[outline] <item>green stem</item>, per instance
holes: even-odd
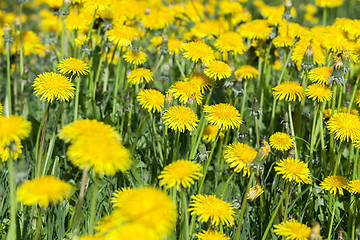
[[[313,119],[311,135],[310,144],[310,158],[309,162],[311,166],[312,163],[314,147],[314,144],[316,140],[316,138],[315,140],[316,136],[315,132],[316,132],[315,126],[316,128],[317,113],[319,110],[319,106],[318,103],[315,107]]]
[[[352,105],[354,101],[355,96],[357,91],[358,83],[360,78],[358,77],[356,78],[356,82],[354,86],[354,87],[350,101],[348,108],[348,113],[350,113]]]
[[[285,196],[285,192],[284,192],[281,197],[276,208],[275,209],[272,213],[271,218],[269,222],[265,231],[261,240],[265,240],[268,238],[266,238],[269,231],[272,226],[272,224],[276,216],[279,209],[282,204],[282,202]]]
[[[116,102],[118,93],[119,83],[120,76],[122,53],[122,48],[120,51],[120,55],[118,61],[116,73],[115,85],[114,92],[114,96],[112,109],[112,113],[113,123],[115,120],[115,116]]]
[[[13,159],[10,152],[9,156],[10,156],[8,160],[9,176],[10,197],[10,224],[9,231],[7,236],[7,240],[12,240],[16,239],[16,214],[17,210],[16,193],[16,189],[14,177],[14,170]]]
[[[295,134],[293,123],[292,117],[291,104],[289,101],[288,106],[288,110],[290,125],[291,133],[294,141],[295,157],[295,158],[299,159],[299,157],[297,151],[296,143]]]
[[[338,168],[339,166],[342,153],[342,151],[341,151],[345,143],[346,142],[342,141],[339,146],[338,153],[334,168],[334,171],[332,175],[336,175],[337,173]]]
[[[65,29],[66,29],[65,26],[65,20],[66,18],[64,14],[62,17],[62,28],[61,43],[61,48],[60,59],[64,59],[64,55],[65,55],[64,51],[65,43],[65,36],[66,38]]]
[[[255,174],[256,173],[252,172],[250,178],[248,185],[243,197],[241,209],[238,221],[238,224],[235,237],[235,240],[240,240],[240,237],[242,226],[243,217],[245,212],[247,200],[247,196],[250,189],[250,187],[254,178]]]
[[[75,98],[74,115],[74,121],[77,121],[78,119],[78,113],[79,101],[80,89],[81,79],[80,77],[76,77],[75,79],[76,83],[76,90],[75,88],[76,93]]]
[[[183,238],[184,240],[188,240],[190,236],[189,233],[189,214],[187,210],[187,203],[186,194],[186,190],[187,189],[183,188],[181,190],[181,207],[183,216],[185,216],[185,218],[183,224],[184,228],[183,229]]]
[[[38,217],[36,227],[36,231],[35,235],[34,240],[38,240],[40,238],[42,226],[42,220],[43,212],[44,212],[43,208],[40,208],[38,212]]]
[[[323,17],[322,21],[323,19],[322,24],[324,26],[326,26],[327,18],[327,10],[329,10],[325,7],[323,10]]]
[[[161,164],[165,165],[164,158],[162,151],[161,143],[160,138],[157,132],[157,129],[156,128],[154,119],[153,114],[154,113],[150,112],[150,116],[152,124],[153,130],[154,132],[157,145],[157,150],[159,154],[161,162]]]
[[[35,154],[37,153],[39,136],[40,130],[41,128],[41,135],[40,146],[37,157],[36,160],[37,158],[36,178],[40,176],[41,168],[42,157],[43,151],[43,147],[45,135],[46,128],[47,122],[48,117],[51,104],[51,102],[49,102],[43,118],[42,124],[40,125],[38,133],[37,140],[35,148]]]
[[[226,183],[222,192],[221,199],[222,200],[225,198],[226,192],[229,185],[231,181],[235,174],[234,170],[232,173],[226,182]]]
[[[247,87],[247,80],[244,80],[243,94],[241,106],[240,117],[244,118],[243,117],[244,109],[246,101]]]
[[[6,48],[7,66],[7,86],[6,103],[6,116],[10,116],[12,113],[12,106],[11,89],[11,77],[10,60],[10,43],[8,42],[6,42]]]
[[[286,191],[285,201],[285,205],[284,220],[287,221],[288,217],[287,218],[288,214],[288,208],[290,200],[291,194],[292,194],[293,186],[290,190],[290,193],[289,190],[290,183],[287,183],[286,186],[285,193]]]
[[[96,216],[96,207],[97,203],[98,187],[98,180],[96,174],[94,177],[94,181],[92,194],[90,206],[90,216],[89,229],[88,233],[89,235],[93,234],[94,225]]]
[[[146,119],[149,114],[148,112],[147,112],[144,117],[141,118],[140,123],[137,130],[136,135],[136,136],[133,143],[130,151],[131,155],[133,155],[136,148],[137,142],[139,138],[142,128],[143,124],[145,123]]]
[[[257,148],[260,148],[260,139],[259,135],[258,122],[257,116],[255,114],[254,119],[255,117],[255,123],[256,137],[256,144]]]
[[[332,230],[334,219],[336,207],[336,194],[335,196],[335,201],[333,202],[333,206],[332,206],[333,208],[331,216],[330,226],[329,227],[328,240],[331,240],[332,238]]]
[[[180,146],[179,147],[180,131],[178,130],[177,129],[175,134],[176,136],[174,147],[175,150],[174,151],[172,162],[176,161],[178,157],[178,150]]]

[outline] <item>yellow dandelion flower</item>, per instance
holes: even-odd
[[[206,74],[200,73],[194,73],[191,79],[190,78],[190,82],[194,84],[200,89],[201,93],[204,93],[205,90],[210,90],[210,89],[214,84],[214,80],[205,75]]]
[[[2,142],[0,142],[0,158],[3,162],[8,160],[11,157],[15,161],[22,152],[23,147],[20,140],[15,140],[10,143],[11,144],[6,144]]]
[[[325,85],[317,83],[310,85],[305,89],[305,95],[314,101],[321,102],[327,101],[331,99],[332,97],[332,91]]]
[[[290,220],[292,221],[283,222],[277,225],[274,225],[274,233],[277,235],[281,235],[288,238],[285,239],[292,240],[307,240],[309,237],[311,233],[311,228],[305,225],[298,222],[294,219]]]
[[[258,75],[259,73],[257,69],[252,66],[248,65],[242,65],[234,72],[235,76],[236,79],[241,82],[244,79],[255,79]]]
[[[313,52],[313,60],[314,64],[322,65],[325,64],[325,56],[321,47],[319,43],[315,41],[310,42],[308,39],[302,38],[301,38],[294,47],[291,58],[299,69],[301,65],[302,64],[305,53],[309,45],[310,46],[311,45]]]
[[[353,181],[349,181],[347,189],[348,189],[348,191],[354,194],[359,194],[360,192],[360,180],[351,180]]]
[[[360,136],[360,120],[358,116],[348,113],[336,113],[329,119],[327,127],[330,133],[334,134],[335,139],[340,139],[340,141],[346,141],[358,139]]]
[[[140,91],[138,94],[137,99],[141,107],[146,109],[150,112],[159,112],[159,114],[164,106],[165,96],[160,92],[154,89],[147,89]]]
[[[205,75],[206,75],[211,78],[213,78],[216,80],[220,80],[224,78],[227,78],[231,76],[231,69],[229,65],[224,62],[216,60],[216,61],[211,62],[206,68],[204,71]]]
[[[315,5],[321,7],[325,8],[325,7],[329,8],[333,8],[341,6],[343,4],[343,0],[315,0]]]
[[[276,99],[280,100],[291,101],[296,101],[297,97],[300,102],[304,97],[305,95],[305,90],[299,83],[291,81],[286,81],[281,83],[277,86],[273,88],[273,95]]]
[[[168,40],[168,46],[169,54],[172,55],[180,53],[182,50],[184,43],[182,40],[179,40],[171,38],[169,39]]]
[[[194,184],[194,180],[198,180],[200,176],[202,176],[201,172],[202,168],[201,164],[192,161],[186,160],[178,160],[173,162],[165,167],[158,177],[160,180],[160,186],[166,185],[166,190],[175,186],[179,190],[180,186],[187,188]]]
[[[240,114],[236,108],[226,103],[218,103],[220,104],[210,105],[212,106],[206,105],[204,108],[204,112],[209,114],[206,117],[207,121],[211,124],[213,124],[217,126],[221,129],[227,130],[228,129],[237,128],[242,124],[242,120]]]
[[[130,45],[132,40],[138,35],[137,31],[132,27],[127,26],[123,25],[124,26],[116,26],[108,31],[108,39],[109,41],[113,41],[113,43],[118,45],[120,47],[126,47]]]
[[[224,225],[230,225],[230,226],[234,224],[234,219],[235,211],[234,213],[235,206],[232,204],[217,198],[215,195],[210,195],[208,196],[199,194],[191,196],[191,201],[188,211],[190,211],[192,215],[196,215],[200,216],[198,221],[203,222],[208,222],[208,220],[211,220],[211,225],[218,226],[220,222]]]
[[[62,128],[58,135],[59,138],[63,140],[67,143],[71,141],[75,141],[81,138],[85,138],[90,137],[96,134],[101,134],[110,137],[115,137],[119,142],[121,138],[119,134],[112,126],[108,125],[101,121],[86,119],[82,119],[71,123],[67,125]]]
[[[132,50],[130,50],[124,54],[124,59],[125,61],[134,65],[137,65],[142,64],[146,62],[146,54],[143,52],[142,51],[136,52]]]
[[[300,183],[311,184],[310,173],[307,163],[303,162],[298,159],[290,158],[286,158],[276,163],[276,165],[274,168],[278,175],[279,174],[283,174],[283,178],[289,181],[295,181],[296,183]]]
[[[215,47],[218,49],[222,52],[229,52],[233,54],[243,54],[246,49],[242,38],[240,34],[236,32],[229,32],[221,34],[216,40],[215,45]]]
[[[161,238],[160,237],[153,229],[136,224],[132,223],[123,223],[114,230],[109,231],[105,236],[105,239],[108,240],[131,239],[142,240],[158,240]]]
[[[73,31],[77,30],[79,32],[84,32],[90,28],[92,20],[92,17],[91,17],[87,14],[80,12],[80,13],[76,11],[70,11],[70,14],[66,17],[65,26],[68,30]]]
[[[134,188],[127,187],[125,188],[118,189],[114,194],[113,192],[113,196],[110,201],[111,201],[112,204],[113,202],[113,207],[115,208],[119,206],[122,206],[118,204],[121,203],[121,198],[122,198],[128,194],[129,193],[135,190]]]
[[[203,96],[201,92],[199,87],[193,82],[189,81],[177,81],[172,85],[168,91],[171,95],[172,94],[175,99],[179,99],[180,102],[184,104],[188,103],[190,99],[193,102],[195,102],[200,105],[202,102],[202,98]]]
[[[255,158],[257,154],[257,151],[253,148],[245,144],[241,143],[233,143],[231,144],[226,146],[224,152],[224,157],[227,163],[230,164],[230,168],[234,168],[234,172],[239,173],[243,168],[244,170],[243,175],[250,174],[251,169],[249,165]]]
[[[311,70],[308,74],[308,78],[313,82],[314,82],[326,85],[328,82],[329,78],[331,75],[333,71],[334,70],[330,67],[322,66],[324,67],[318,67]]]
[[[327,176],[320,184],[320,186],[322,189],[330,191],[330,194],[336,194],[337,192],[338,191],[342,196],[343,194],[343,189],[346,189],[348,185],[348,181],[345,177],[339,176]]]
[[[214,141],[216,138],[218,132],[220,128],[218,126],[211,124],[209,124],[204,128],[202,138],[204,140],[208,139],[206,140],[208,141]],[[221,131],[220,130],[219,137],[220,138],[222,138],[224,135],[225,134]]]
[[[181,105],[177,105],[170,107],[163,115],[162,120],[169,128],[177,131],[184,132],[185,130],[186,129],[192,132],[196,129],[197,126],[199,121],[196,115],[191,108]]]
[[[132,190],[127,190],[118,200],[117,207],[110,216],[107,216],[101,219],[96,228],[100,235],[104,234],[112,230],[117,230],[126,224],[133,224],[137,226],[145,228],[154,232],[159,239],[162,238],[173,230],[177,219],[177,214],[176,205],[166,193],[159,189],[147,186],[147,187],[136,188]],[[128,239],[138,239],[137,237],[135,238],[125,238]]]
[[[150,13],[150,14],[145,15],[142,20],[142,22],[146,28],[153,30],[154,29],[162,29],[171,24],[174,20],[174,15],[172,14],[170,9],[166,7],[160,7],[162,8],[152,9]]]
[[[275,132],[277,133],[272,134],[269,139],[270,146],[275,149],[280,151],[284,151],[288,150],[293,147],[294,143],[294,142],[293,138],[289,135],[285,133],[279,132]]]
[[[324,121],[325,120],[329,119],[332,115],[332,109],[330,108],[328,109],[323,109],[322,112]]]
[[[206,231],[204,230],[202,230],[202,233],[198,233],[194,236],[199,240],[230,240],[230,237],[223,233],[219,231],[215,230],[212,230],[210,229]]]
[[[82,59],[75,58],[69,57],[71,58],[68,58],[61,60],[57,67],[57,70],[61,73],[65,75],[65,74],[80,75],[87,75],[87,74],[89,71],[88,64],[81,60]]]
[[[36,96],[41,95],[40,101],[44,99],[49,102],[52,102],[54,98],[61,101],[69,101],[69,98],[73,97],[74,95],[73,91],[75,90],[74,85],[68,78],[60,74],[52,72],[46,72],[39,75],[34,81],[32,85],[34,88]]]
[[[193,42],[185,43],[183,47],[184,52],[183,55],[186,58],[194,62],[198,62],[200,59],[203,63],[207,64],[215,60],[215,56],[213,51],[210,46],[205,43],[202,41],[196,41],[198,42]]]
[[[33,205],[39,203],[39,205],[43,207],[47,207],[51,202],[56,204],[61,201],[71,196],[74,190],[69,183],[64,182],[57,178],[52,176],[44,176],[42,177],[36,178],[26,182],[20,186],[17,192],[17,199],[22,202],[26,205]]]
[[[258,153],[261,159],[263,159],[269,156],[270,152],[271,152],[271,148],[269,143],[263,139],[262,142],[262,146],[258,151]]]
[[[91,39],[86,36],[88,35],[83,35],[83,34],[81,35],[75,39],[75,44],[80,45],[78,46],[83,46],[85,42],[87,42]]]
[[[264,191],[259,184],[256,184],[254,187],[250,188],[248,193],[247,196],[247,200],[252,201],[253,201],[263,193]]]
[[[24,56],[28,56],[34,53],[40,55],[45,53],[45,46],[41,44],[40,37],[36,35],[36,33],[32,31],[23,31],[22,34],[22,44]],[[17,35],[14,40],[13,48],[14,52],[19,52],[20,50],[20,37],[21,36]]]
[[[237,31],[244,37],[250,39],[265,40],[269,38],[269,34],[271,33],[272,29],[268,21],[266,20],[261,19],[257,19],[252,21],[245,23],[241,25],[240,26]]]
[[[287,35],[292,39],[294,40],[297,37],[302,38],[300,37],[306,36],[309,32],[309,28],[307,27],[302,26],[297,23],[293,22],[289,22],[282,20],[279,26],[279,27],[278,31],[282,36]]]
[[[229,14],[233,14],[239,12],[243,10],[243,6],[240,3],[240,1],[234,1],[224,0],[226,1],[221,1],[219,5],[220,9],[220,14],[225,15]]]
[[[275,47],[279,48],[280,47],[291,47],[294,43],[294,39],[290,37],[287,35],[280,35],[276,37],[272,40],[272,41]]]
[[[82,3],[86,10],[93,12],[96,10],[102,11],[105,10],[110,10],[111,8],[111,0],[82,0]]]
[[[153,80],[152,73],[149,69],[141,68],[136,68],[128,75],[127,80],[129,82],[135,85],[135,84],[139,84],[143,82],[145,80],[147,83]]]

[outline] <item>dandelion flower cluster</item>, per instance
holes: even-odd
[[[196,41],[198,42],[191,42],[184,44],[183,50],[184,50],[183,56],[188,59],[194,62],[198,62],[200,60],[204,63],[206,64],[211,62],[215,60],[215,56],[213,51],[210,46],[205,43],[201,41]]]
[[[198,240],[230,240],[230,237],[223,233],[219,231],[215,230],[210,230],[210,229],[206,231],[204,230],[202,230],[202,232],[195,235],[196,236]]]
[[[289,181],[295,181],[296,183],[300,183],[311,184],[310,173],[308,166],[305,162],[303,162],[298,159],[290,158],[286,158],[288,159],[284,159],[279,162],[277,162],[275,168],[274,166],[275,171],[279,174],[282,174],[284,179],[286,179]]]
[[[215,45],[216,49],[217,48],[222,52],[228,52],[234,54],[243,54],[246,49],[241,36],[239,33],[235,32],[229,32],[221,34],[216,40]]]
[[[178,160],[166,166],[160,174],[158,178],[161,179],[160,185],[166,185],[166,189],[172,188],[174,185],[179,190],[180,186],[187,188],[194,184],[194,180],[197,180],[202,174],[200,173],[202,166],[198,163],[192,161],[186,160]]]
[[[210,78],[204,74],[200,73],[194,73],[191,79],[190,78],[190,82],[194,84],[199,88],[201,93],[204,93],[205,90],[209,90],[213,85],[214,84],[214,80]]]
[[[49,102],[52,102],[54,98],[57,100],[65,101],[69,101],[74,95],[73,91],[75,90],[74,85],[66,76],[57,73],[51,72],[46,72],[39,75],[34,81],[32,85],[34,88],[34,93],[37,95],[42,95],[40,101],[44,99]]]
[[[257,69],[250,65],[242,65],[236,70],[235,71],[235,78],[239,81],[241,82],[244,79],[253,79],[257,77],[259,73]]]
[[[33,205],[39,203],[39,205],[43,207],[47,207],[51,202],[56,204],[61,201],[71,196],[73,190],[70,184],[62,181],[56,177],[50,176],[44,176],[37,178],[33,179],[25,183],[20,186],[17,192],[17,199],[22,202],[26,205]]]
[[[192,215],[196,215],[200,216],[198,220],[202,222],[206,222],[211,219],[211,225],[218,226],[221,222],[223,226],[224,225],[234,225],[234,217],[235,213],[233,209],[235,209],[234,205],[220,199],[213,195],[208,196],[199,194],[200,195],[195,195],[191,196],[191,201],[188,211],[190,211]]]
[[[300,101],[304,98],[305,92],[304,88],[298,83],[296,82],[290,81],[286,81],[281,83],[277,86],[273,88],[273,95],[276,99],[280,100],[291,101],[296,101],[297,99]]]
[[[171,129],[176,130],[182,132],[186,129],[192,132],[196,129],[197,126],[199,121],[196,115],[191,108],[181,105],[176,105],[171,107],[163,114],[162,121]]]
[[[125,61],[134,65],[137,65],[142,64],[146,62],[146,53],[145,53],[142,51],[138,51],[130,50],[124,54],[124,59]]]
[[[253,148],[248,145],[241,143],[233,143],[231,144],[226,146],[224,152],[224,157],[227,163],[230,164],[230,168],[234,168],[234,171],[238,173],[243,169],[244,169],[244,174],[242,175],[250,174],[250,169],[249,165],[255,158],[257,154],[257,151]]]
[[[193,82],[191,81],[176,81],[170,88],[168,92],[172,94],[175,99],[179,99],[180,103],[187,104],[190,100],[197,103],[197,104],[201,104],[203,95],[201,94],[200,87]]]
[[[154,89],[147,89],[140,91],[138,94],[137,99],[141,107],[146,109],[150,112],[156,112],[160,113],[162,109],[164,106],[165,97],[161,92]]]
[[[132,40],[136,37],[138,34],[134,28],[128,26],[122,25],[124,26],[117,26],[112,29],[111,28],[108,32],[108,38],[111,42],[112,41],[120,47],[126,47],[130,45]]]
[[[206,117],[210,124],[213,124],[217,126],[221,129],[225,130],[239,127],[242,123],[242,118],[241,120],[240,114],[237,109],[229,104],[225,103],[218,103],[220,104],[211,105],[211,106],[207,105],[205,106],[203,111],[208,114]]]
[[[71,58],[68,58],[61,60],[57,67],[60,73],[64,74],[83,75],[88,75],[86,74],[90,71],[89,70],[87,63],[86,63],[80,59],[69,57]]]
[[[348,185],[348,181],[345,177],[339,176],[329,176],[323,180],[320,184],[320,186],[322,189],[330,191],[330,194],[336,194],[338,191],[342,196],[343,194],[343,189],[346,189]]]
[[[289,135],[285,133],[279,132],[275,132],[277,133],[272,134],[269,139],[269,143],[271,147],[277,149],[275,150],[284,151],[289,150],[294,145],[294,141],[292,137]]]
[[[277,235],[281,235],[288,238],[285,239],[300,240],[307,240],[309,237],[311,233],[311,228],[305,225],[300,223],[294,219],[290,220],[292,221],[283,222],[277,225],[274,225],[274,233]]]

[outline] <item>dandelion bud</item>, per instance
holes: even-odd
[[[286,19],[284,20],[289,21],[292,17],[291,11],[292,7],[292,3],[291,0],[285,0],[285,4],[284,5],[285,9],[283,15],[282,14],[282,19]]]
[[[100,85],[99,86],[99,82],[97,82],[96,85],[95,99],[95,103],[98,107],[99,106],[103,103],[103,96]]]
[[[250,201],[253,201],[263,193],[264,191],[259,184],[256,184],[254,187],[250,188],[250,189],[247,195],[247,199]]]
[[[13,41],[13,39],[11,29],[9,24],[5,24],[4,29],[3,27],[4,32],[3,39],[3,44],[5,47],[7,43],[12,43]]]
[[[313,55],[314,53],[311,45],[309,45],[306,50],[305,52],[301,66],[301,69],[303,69],[307,71],[310,71],[314,66]]]
[[[322,238],[320,234],[320,224],[318,222],[314,222],[313,224],[312,222],[312,231],[309,237],[310,240],[318,240],[322,239]]]
[[[264,140],[262,140],[262,144],[263,146],[258,150],[258,154],[259,154],[261,159],[267,158],[268,157],[270,152],[271,152],[271,150],[270,146],[268,142]]]
[[[159,53],[162,54],[167,55],[169,54],[168,43],[168,36],[165,34],[163,34],[162,37],[162,44],[161,42]]]
[[[343,76],[343,71],[344,65],[340,57],[334,57],[333,62],[333,70],[332,74],[329,78],[328,83],[329,84],[334,81],[336,81],[337,84],[342,84],[346,81],[345,80]]]
[[[71,0],[64,0],[63,3],[63,4],[60,10],[60,15],[64,16],[69,15],[70,12]]]
[[[347,73],[350,69],[350,52],[347,50],[343,50],[342,53],[343,70],[344,73]]]

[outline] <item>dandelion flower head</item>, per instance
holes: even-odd
[[[138,94],[137,99],[141,107],[146,109],[150,112],[156,112],[160,113],[162,109],[164,106],[165,97],[161,92],[154,89],[147,89],[140,91]]]
[[[263,19],[257,19],[250,22],[245,23],[241,25],[240,26],[237,31],[244,37],[250,39],[265,40],[269,38],[269,34],[271,33],[272,29],[268,21]]]
[[[270,146],[275,149],[280,151],[284,151],[288,150],[293,147],[294,143],[294,142],[293,138],[289,135],[285,133],[279,132],[275,132],[277,133],[272,134],[269,139]]]
[[[325,64],[325,56],[321,47],[319,43],[315,41],[310,42],[308,39],[302,38],[301,38],[294,47],[291,57],[291,58],[299,69],[301,65],[307,49],[311,45],[313,52],[313,63],[319,65]]]
[[[185,43],[183,47],[184,52],[183,55],[186,58],[194,62],[198,62],[199,60],[206,64],[207,64],[215,60],[215,56],[213,51],[210,46],[205,43],[202,41],[195,41],[197,42],[193,42]]]
[[[283,35],[281,34],[279,35],[272,40],[273,43],[275,47],[279,48],[280,47],[291,47],[294,43],[294,39],[287,35]]]
[[[166,185],[166,190],[175,186],[179,190],[180,186],[187,188],[194,184],[194,180],[198,180],[200,176],[202,176],[201,172],[202,166],[198,163],[192,161],[186,160],[178,160],[166,166],[159,176],[161,186]]]
[[[280,100],[291,101],[296,101],[297,99],[300,101],[304,98],[305,94],[305,90],[299,83],[291,81],[286,81],[281,83],[277,86],[273,88],[273,95],[276,99]]]
[[[256,150],[250,146],[242,143],[233,143],[231,144],[226,146],[224,152],[224,157],[227,163],[230,164],[230,168],[234,168],[234,171],[237,173],[244,169],[244,171],[243,175],[249,175],[250,173],[250,164],[255,158],[257,154]]]
[[[295,181],[296,183],[300,183],[311,184],[310,173],[310,171],[307,164],[297,159],[291,158],[286,158],[288,159],[284,159],[279,162],[277,162],[275,167],[274,168],[277,173],[278,174],[282,174],[284,179],[286,179],[289,181]]]
[[[257,77],[259,73],[257,69],[250,65],[242,65],[236,70],[235,71],[235,78],[239,81],[241,82],[244,79],[253,79]]]
[[[329,119],[327,127],[330,133],[334,134],[335,139],[343,141],[355,140],[359,138],[360,136],[360,121],[359,117],[350,113],[343,113],[339,112],[341,113],[336,113]]]
[[[190,82],[194,84],[199,88],[201,93],[204,93],[205,90],[210,90],[210,89],[214,84],[214,80],[205,75],[206,74],[200,73],[194,73],[190,80]],[[189,80],[188,78],[187,80]]]
[[[248,193],[247,198],[249,201],[253,201],[263,193],[264,191],[259,184],[256,184],[254,187],[250,188]]]
[[[343,4],[343,0],[315,0],[315,5],[316,5],[320,7],[327,8],[325,7],[329,8],[333,8],[341,6]]]
[[[52,102],[54,98],[61,101],[67,101],[74,96],[73,90],[75,90],[74,85],[68,78],[60,74],[52,72],[46,72],[39,75],[34,81],[32,85],[34,88],[34,93],[37,95],[42,95],[40,101],[44,99],[49,102]]]
[[[212,124],[208,124],[204,129],[202,138],[203,140],[207,139],[208,142],[213,141],[215,140],[219,130],[221,129],[217,126]],[[221,131],[219,133],[219,138],[220,138],[224,137],[224,133]]]
[[[210,230],[210,229],[206,231],[204,230],[202,230],[202,232],[195,235],[196,236],[198,240],[230,240],[230,237],[223,233],[219,231],[215,230]]]
[[[235,32],[229,32],[221,34],[216,40],[215,45],[215,47],[218,49],[222,52],[228,52],[234,54],[243,54],[246,49],[241,36],[239,33]]]
[[[226,63],[221,61],[216,60],[208,64],[205,70],[204,71],[205,75],[206,75],[211,78],[213,78],[217,80],[221,80],[221,79],[230,77],[231,75],[231,70],[230,66]]]
[[[129,82],[133,84],[139,84],[143,82],[144,81],[148,82],[147,83],[153,80],[152,73],[149,69],[143,68],[136,68],[128,75],[127,80]]]
[[[17,192],[17,199],[22,202],[26,205],[33,205],[39,203],[43,207],[47,207],[51,202],[56,204],[61,201],[71,196],[73,190],[70,184],[62,181],[56,177],[50,176],[44,176],[42,177],[36,178],[29,181],[20,186]]]
[[[103,234],[113,229],[125,224],[131,224],[148,229],[156,233],[156,234],[160,239],[172,231],[176,222],[177,215],[176,205],[167,194],[162,191],[162,190],[147,186],[125,191],[123,196],[118,197],[117,208],[115,208],[111,215],[103,218],[96,228],[99,232],[99,234]]]
[[[203,95],[202,94],[200,90],[200,87],[193,82],[189,81],[176,81],[170,88],[168,92],[172,94],[175,99],[179,99],[180,103],[187,104],[190,99],[198,104],[201,104]]]
[[[307,240],[309,237],[311,233],[311,228],[305,225],[300,223],[294,219],[290,221],[283,222],[277,225],[274,225],[274,232],[276,235],[280,235],[284,236],[288,240]]]
[[[330,67],[322,66],[324,67],[318,67],[311,70],[308,74],[308,78],[313,82],[314,82],[325,85],[327,84],[330,76],[332,75],[333,69]]]
[[[192,132],[196,129],[197,126],[199,121],[196,115],[191,108],[181,105],[176,105],[171,107],[163,114],[162,121],[171,129],[176,130],[182,132],[186,129]]]
[[[71,58],[68,58],[61,60],[57,67],[58,71],[63,74],[82,75],[87,75],[87,74],[89,71],[88,64],[81,60],[82,59],[75,58],[69,57]]]
[[[209,123],[218,126],[220,129],[225,130],[239,127],[242,123],[242,118],[241,120],[240,114],[237,109],[229,104],[225,103],[218,103],[220,104],[210,105],[211,106],[207,105],[204,107],[204,112],[207,113],[206,118]]]
[[[121,26],[116,26],[108,31],[108,39],[119,46],[120,47],[127,47],[127,46],[131,45],[131,41],[138,35],[137,31],[132,27],[126,26],[127,25],[123,25]]]
[[[330,191],[330,194],[336,194],[338,191],[342,196],[343,194],[343,189],[346,189],[348,185],[348,181],[345,177],[339,176],[329,176],[323,180],[320,184],[320,186],[322,189]]]
[[[130,50],[124,54],[124,59],[125,61],[134,65],[137,65],[142,64],[146,62],[146,53],[145,53],[142,51],[138,51]]]
[[[321,102],[327,101],[331,99],[332,97],[332,91],[325,85],[317,83],[310,85],[305,89],[305,95],[307,96],[314,101]]]
[[[351,180],[353,181],[349,181],[347,189],[350,190],[348,191],[355,194],[359,194],[360,192],[360,180]]]
[[[234,205],[230,203],[217,198],[215,195],[210,195],[208,196],[199,194],[191,196],[191,201],[188,211],[190,211],[192,215],[196,215],[200,216],[198,221],[203,222],[208,222],[210,219],[212,225],[217,226],[221,223],[224,225],[233,225],[234,223],[235,207]]]

